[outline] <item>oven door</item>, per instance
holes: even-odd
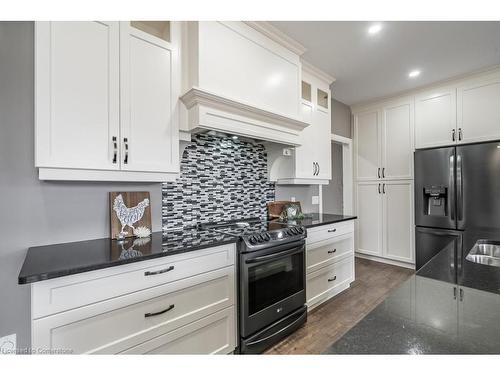
[[[282,318],[305,304],[306,300],[305,289],[305,241],[298,241],[293,243],[274,247],[251,253],[242,254],[240,258],[240,333],[242,337],[246,337]]]

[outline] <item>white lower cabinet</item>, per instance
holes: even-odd
[[[309,229],[306,244],[306,291],[308,308],[311,309],[328,300],[349,287],[354,280],[354,226],[353,221],[349,221],[331,225],[327,225]]]
[[[359,182],[356,186],[356,213],[358,217],[357,236],[357,246],[356,253],[409,264],[414,264],[414,229],[413,182],[409,180],[394,180],[390,181]]]
[[[233,264],[201,273],[172,281],[157,279],[157,285],[90,304],[83,304],[68,310],[32,320],[32,343],[35,353],[39,351],[47,353],[53,350],[63,350],[76,354],[160,353],[191,354],[230,353],[236,348],[236,276],[234,258],[232,256]],[[69,276],[61,279],[66,281],[67,285],[75,285],[73,277]],[[211,249],[198,251],[213,254]],[[183,265],[189,269],[190,265],[184,261]],[[159,264],[164,265],[164,259],[159,259]],[[105,281],[111,282],[116,281],[112,277]],[[36,301],[32,311],[37,311]],[[231,249],[235,252],[234,245],[228,245]],[[74,294],[79,294],[79,290],[73,289]],[[192,266],[196,269],[196,261]],[[33,288],[34,294],[38,290]]]

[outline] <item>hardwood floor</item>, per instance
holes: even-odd
[[[320,354],[341,337],[360,320],[385,299],[388,294],[411,276],[415,272],[412,270],[376,262],[364,259],[356,258],[356,280],[352,283],[350,288],[310,312],[307,323],[302,327],[284,340],[268,350],[265,354]]]

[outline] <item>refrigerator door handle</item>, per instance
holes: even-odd
[[[454,155],[451,155],[449,159],[449,186],[448,203],[450,212],[450,216],[451,220],[455,220],[455,163],[454,159],[455,159]]]
[[[458,220],[462,220],[463,218],[463,187],[462,166],[462,159],[461,155],[457,155],[457,176],[456,180],[457,184],[457,216]]]

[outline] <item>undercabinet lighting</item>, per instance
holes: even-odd
[[[238,136],[234,135],[231,137],[233,140],[237,140],[238,138]]]
[[[414,70],[412,71],[408,74],[409,79],[410,78],[414,78],[418,77],[421,73],[421,71],[419,70]]]
[[[376,34],[380,32],[382,28],[382,25],[378,23],[373,25],[368,28],[368,32],[371,36],[372,35]]]

